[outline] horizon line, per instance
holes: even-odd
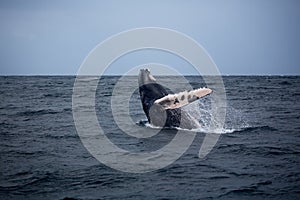
[[[0,74],[0,77],[13,76],[79,76],[76,74]],[[300,76],[300,74],[219,74],[222,76]],[[205,74],[207,75],[184,74],[180,74],[183,76],[218,76],[220,75]],[[122,74],[104,74],[100,76],[125,76]],[[157,76],[181,76],[179,75],[170,74],[167,74],[163,75],[154,75]],[[99,76],[97,75],[92,75],[86,74],[88,75],[80,75],[83,76]],[[139,76],[137,75],[124,75],[127,76]]]

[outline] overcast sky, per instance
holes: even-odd
[[[143,27],[161,27],[175,30],[190,36],[203,46],[217,65],[221,73],[225,75],[252,74],[283,74],[300,75],[300,1],[294,0],[235,0],[179,1],[173,0],[129,1],[119,1],[109,0],[105,1],[45,0],[0,0],[0,75],[55,75],[76,74],[83,60],[95,46],[110,36],[129,29]],[[193,74],[188,65],[176,57],[155,51],[145,51],[132,55],[128,55],[116,62],[108,72],[114,74],[122,74],[131,67],[150,62],[162,63],[171,66],[186,74]]]

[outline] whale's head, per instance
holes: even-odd
[[[153,77],[148,69],[141,69],[139,74],[139,78],[138,80],[139,86],[145,85],[147,84],[156,83],[156,79]]]

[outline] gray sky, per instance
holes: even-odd
[[[89,0],[85,1],[65,0],[0,0],[0,75],[11,75],[46,74],[55,75],[76,74],[83,60],[96,45],[110,36],[129,29],[141,27],[162,27],[176,30],[190,36],[203,46],[214,60],[222,74],[285,74],[300,75],[300,1],[294,0],[235,0],[179,1],[173,0],[129,1],[95,1]],[[156,51],[145,51],[123,57],[113,64],[107,73],[120,74],[132,67],[149,62],[158,62],[179,68],[182,73],[189,74],[193,73],[189,65],[174,56],[169,55]]]

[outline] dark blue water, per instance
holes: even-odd
[[[203,159],[198,158],[199,149],[205,133],[198,133],[193,143],[186,153],[174,163],[162,169],[147,173],[138,174],[121,172],[103,165],[88,152],[81,142],[76,130],[72,114],[72,91],[75,78],[59,76],[55,77],[37,77],[0,77],[0,199],[63,199],[67,197],[77,199],[231,199],[300,199],[300,76],[229,76],[223,77],[227,96],[227,114],[225,127],[228,132],[222,134],[215,148]],[[122,148],[134,151],[147,151],[160,148],[175,136],[171,129],[166,131],[153,139],[137,139],[124,134],[118,128],[112,117],[110,102],[113,88],[119,77],[105,77],[100,81],[96,95],[96,109],[99,122],[111,140]],[[137,122],[146,118],[144,114],[136,91],[130,101],[130,117]],[[193,87],[202,87],[203,83],[200,77],[187,77]],[[146,133],[154,130],[148,127],[136,125],[143,128]],[[210,99],[201,100],[201,105]],[[174,81],[174,77],[169,77],[170,81]]]

